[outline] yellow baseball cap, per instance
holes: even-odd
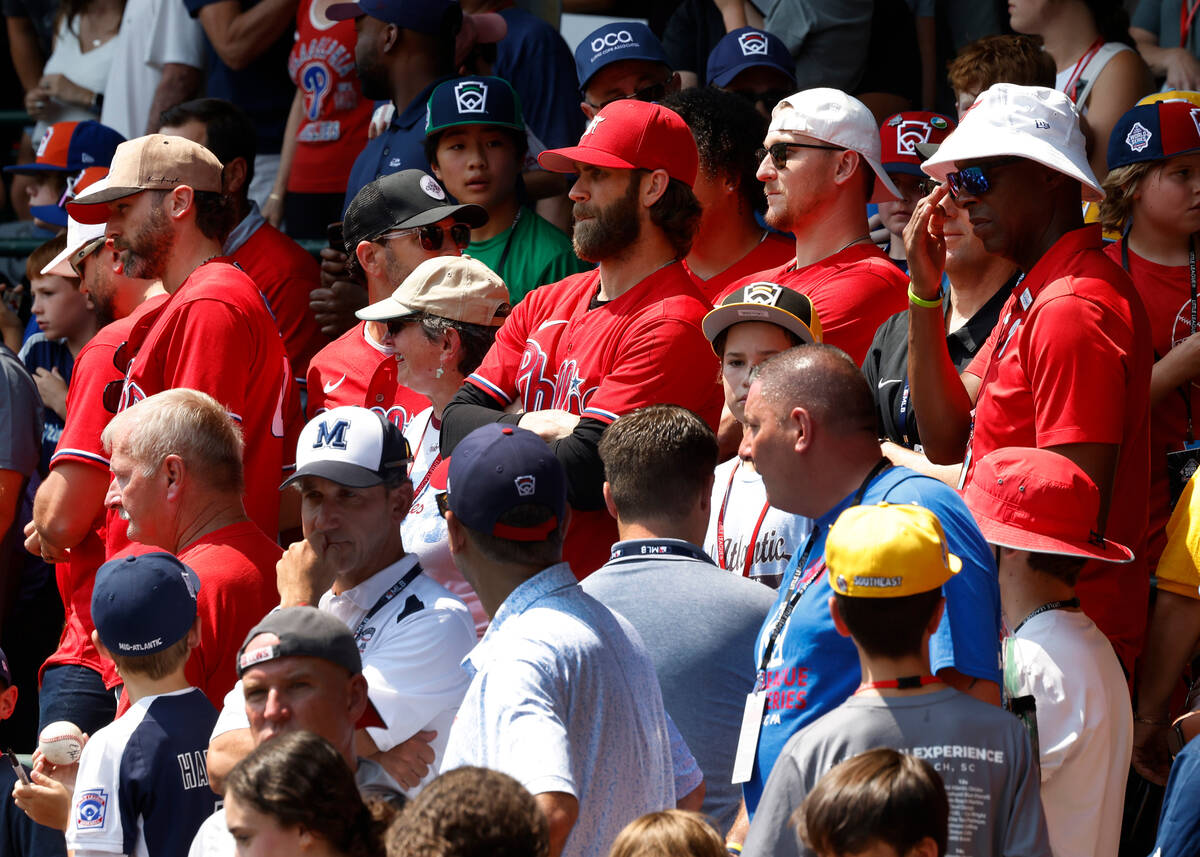
[[[878,505],[853,506],[842,513],[828,533],[825,546],[825,557],[830,585],[836,593],[847,597],[894,598],[927,592],[938,588],[962,568],[960,558],[949,553],[943,528],[935,515],[922,506],[882,503]]]

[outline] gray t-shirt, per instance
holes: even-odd
[[[625,617],[641,636],[654,663],[666,709],[695,756],[705,777],[706,793],[702,811],[716,819],[721,830],[727,830],[735,818],[741,794],[740,788],[730,782],[746,694],[752,689],[755,673],[753,658],[755,639],[776,595],[769,587],[717,568],[694,544],[665,539],[618,542],[613,551],[622,553],[581,582],[582,589],[609,608]],[[660,553],[664,545],[681,553]]]
[[[1021,723],[1008,712],[951,689],[932,693],[896,697],[854,696],[790,738],[769,777],[744,846],[744,857],[792,857],[814,854],[801,844],[789,819],[820,778],[836,764],[870,749],[887,746],[926,760],[943,776],[950,805],[948,857],[1006,857],[1052,857],[1039,790],[1039,774],[1029,738]]]

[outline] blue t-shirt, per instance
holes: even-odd
[[[265,51],[242,69],[235,70],[224,63],[205,34],[207,65],[205,94],[209,97],[224,99],[238,106],[246,112],[255,126],[258,154],[279,154],[287,120],[296,90],[287,72],[288,59],[294,40],[294,27],[288,27]],[[219,0],[183,0],[188,11],[195,19],[202,8]],[[258,0],[243,0],[244,10],[253,7]]]
[[[24,342],[19,356],[32,377],[36,369],[41,368],[49,371],[56,367],[63,379],[69,384],[71,376],[74,360],[65,340],[51,340],[39,331]],[[64,427],[64,420],[49,407],[43,407],[42,445],[39,462],[39,472],[45,474],[49,472],[49,464]]]
[[[852,641],[836,632],[827,602],[832,593],[825,571],[823,552],[828,529],[856,499],[852,493],[814,523],[814,529],[803,549],[796,551],[783,577],[776,601],[756,640],[754,670],[760,666],[767,640],[786,601],[799,561],[805,559],[800,581],[811,580],[777,639],[766,671],[767,700],[751,779],[742,788],[749,813],[754,812],[771,769],[788,739],[800,728],[848,699],[862,680],[857,651]],[[942,482],[902,467],[891,467],[873,479],[863,495],[863,505],[915,503],[934,512],[943,526],[950,551],[962,559],[962,570],[943,586],[947,606],[940,624],[930,641],[930,659],[933,672],[949,667],[970,676],[999,683],[1001,618],[998,579],[993,553],[958,494]]]
[[[410,102],[403,112],[395,116],[386,131],[367,143],[356,159],[350,173],[343,208],[343,216],[350,203],[361,188],[378,178],[406,169],[419,169],[429,172],[430,166],[424,152],[425,126],[428,100],[434,88],[448,78],[440,78],[432,83]]]
[[[218,714],[199,688],[188,689],[140,698],[129,710],[91,737],[81,754],[66,836],[67,845],[75,852],[94,850],[126,854],[146,853],[160,857],[186,857],[199,826],[216,810],[220,799],[210,790],[206,766],[207,745]]]
[[[1200,741],[1194,740],[1185,745],[1172,764],[1159,820],[1155,848],[1150,857],[1192,857],[1200,853],[1200,760]]]
[[[558,148],[576,145],[582,132],[585,118],[579,106],[581,99],[576,83],[576,73],[572,54],[559,32],[542,19],[523,8],[511,7],[500,11],[508,26],[507,36],[498,43],[493,74],[508,81],[518,93],[525,122],[547,148]]]

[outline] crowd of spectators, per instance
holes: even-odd
[[[674,0],[516,5],[512,0],[3,0],[8,52],[0,240],[0,749],[1,856],[643,857],[1195,857],[1200,843],[1200,436],[1192,415],[1200,405],[1200,1],[1186,0]]]

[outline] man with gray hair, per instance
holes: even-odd
[[[197,608],[203,618],[201,642],[187,662],[186,676],[217,708],[236,681],[236,650],[250,628],[278,603],[274,570],[283,550],[247,516],[243,504],[242,438],[240,430],[221,404],[205,393],[181,387],[148,397],[115,416],[100,435],[114,474],[104,503],[126,521],[131,539],[169,551],[194,570],[203,582]]]

